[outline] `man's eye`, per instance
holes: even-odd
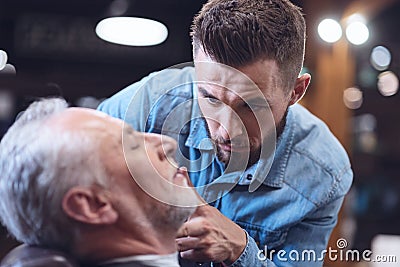
[[[244,106],[247,110],[252,110],[253,112],[262,111],[260,110],[265,110],[266,108],[266,107],[258,105],[254,105],[245,103]]]
[[[265,109],[265,107],[259,106],[253,106],[252,109],[254,111],[261,111],[261,110]]]
[[[217,105],[221,103],[221,101],[215,98],[213,98],[207,97],[207,101],[211,104],[213,105]]]

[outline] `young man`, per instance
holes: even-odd
[[[352,182],[352,172],[346,152],[324,123],[298,104],[310,82],[310,74],[300,75],[304,58],[305,36],[305,22],[300,9],[287,0],[209,0],[194,19],[192,27],[194,67],[172,68],[153,73],[123,90],[101,104],[98,109],[126,121],[139,131],[167,134],[179,142],[178,162],[187,167],[191,180],[205,200],[215,207],[206,212],[198,211],[182,227],[177,239],[181,257],[186,260],[185,265],[201,263],[205,267],[212,262],[235,266],[322,266],[324,253],[331,231],[336,223],[339,210]],[[311,258],[300,256],[311,250]],[[269,257],[264,257],[261,251],[267,252]]]
[[[193,188],[188,187],[187,173],[184,169],[176,167],[170,156],[175,154],[176,142],[170,138],[159,135],[138,133],[121,121],[94,110],[79,108],[66,108],[66,102],[60,99],[50,99],[33,103],[9,130],[0,143],[0,218],[2,222],[16,239],[23,243],[61,250],[71,255],[80,262],[94,266],[179,266],[175,239],[179,228],[194,210],[199,200]]]

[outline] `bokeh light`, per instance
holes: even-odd
[[[395,95],[398,91],[399,85],[399,81],[398,77],[394,73],[390,71],[388,71],[381,73],[378,77],[378,89],[380,93],[384,96],[390,96]]]
[[[165,25],[155,20],[133,17],[112,17],[101,20],[97,25],[95,30],[97,35],[102,39],[109,42],[119,44],[133,46],[150,46],[159,44],[165,41],[168,35],[168,30]]]
[[[13,114],[15,107],[15,98],[13,94],[9,91],[4,90],[0,90],[0,120],[7,120],[11,118]]]
[[[391,62],[391,54],[389,50],[386,47],[382,46],[378,46],[374,47],[371,53],[370,60],[371,63],[374,68],[380,71],[386,70],[390,64]]]
[[[359,21],[354,21],[349,24],[346,29],[346,36],[349,42],[350,42],[355,45],[360,45],[364,43],[368,40],[369,36],[369,30],[367,26],[363,22]]]
[[[13,64],[7,63],[4,67],[4,68],[0,70],[0,75],[4,75],[2,74],[9,75],[15,75],[16,73],[16,69]]]
[[[126,13],[129,8],[130,2],[129,4],[128,0],[114,0],[110,5],[110,15],[113,16],[120,16]]]
[[[349,108],[350,109],[356,109],[360,108],[363,102],[363,96],[362,92],[359,88],[355,87],[351,87],[344,90],[343,99],[345,106]]]
[[[333,43],[337,41],[341,38],[342,34],[342,30],[340,25],[336,20],[330,19],[323,19],[318,26],[318,33],[322,40],[329,43]]]
[[[3,69],[6,65],[8,58],[7,53],[5,51],[1,50],[0,51],[0,71],[3,70]]]
[[[365,113],[356,117],[354,123],[354,131],[355,133],[366,132],[372,132],[376,130],[377,126],[377,119],[373,114],[369,113]]]
[[[359,137],[359,144],[362,151],[366,153],[372,153],[376,150],[378,143],[377,136],[375,132],[363,132]]]

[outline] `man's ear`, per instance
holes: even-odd
[[[292,105],[298,102],[304,95],[309,85],[311,79],[311,75],[307,73],[302,75],[296,79],[295,86],[291,93],[291,97],[289,103],[289,105]]]
[[[118,218],[118,213],[113,207],[108,197],[104,193],[104,192],[97,189],[92,188],[76,187],[72,187],[64,196],[62,202],[62,207],[65,213],[74,220],[89,224],[98,224],[96,225],[112,224],[116,222]]]

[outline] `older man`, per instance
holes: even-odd
[[[175,239],[179,228],[194,210],[198,200],[195,191],[188,186],[186,169],[177,168],[171,155],[175,154],[176,142],[171,138],[154,134],[138,133],[120,120],[112,118],[98,111],[79,108],[67,108],[66,101],[59,99],[49,99],[33,103],[14,124],[9,130],[0,143],[0,217],[2,222],[18,240],[27,244],[55,248],[68,252],[82,262],[96,265],[117,266],[178,266],[178,260]]]

